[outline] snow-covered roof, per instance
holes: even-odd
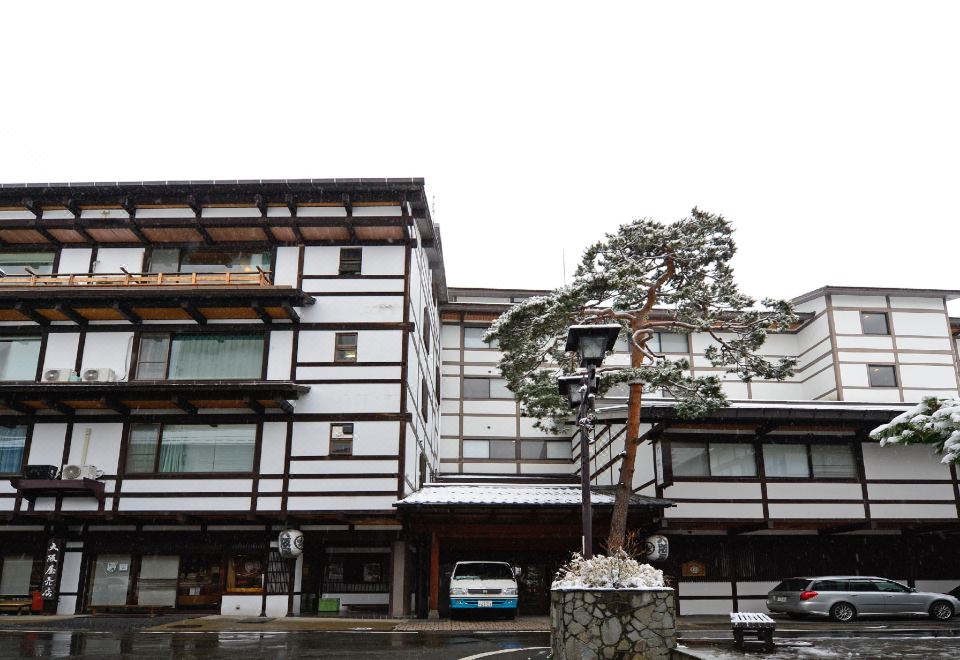
[[[788,419],[812,421],[885,421],[911,408],[913,404],[891,403],[864,403],[817,401],[733,401],[704,418],[704,420],[733,419]],[[677,402],[669,398],[662,399],[648,398],[642,401],[641,417],[646,421],[670,420],[675,417],[673,410]],[[609,421],[624,418],[627,410],[627,403],[599,406],[596,411],[599,419]]]
[[[564,485],[494,484],[485,483],[467,484],[443,484],[429,483],[419,490],[396,502],[395,506],[518,506],[580,507],[581,503],[581,490],[579,486]],[[630,505],[662,508],[674,505],[668,500],[633,494]],[[592,505],[605,506],[612,506],[614,499],[613,493],[595,487],[591,492]]]

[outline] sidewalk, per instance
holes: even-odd
[[[265,632],[317,632],[328,631],[373,632],[393,631],[401,622],[394,619],[357,619],[333,617],[243,617],[216,615],[212,615],[171,622],[146,628],[144,632]]]
[[[521,632],[550,632],[550,616],[519,616],[515,619],[509,620],[496,619],[474,620],[466,619],[462,620],[440,619],[429,620],[415,619],[400,621],[396,627],[396,631],[421,632],[479,632],[483,631],[496,632],[502,631]]]

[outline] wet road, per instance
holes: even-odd
[[[904,658],[922,660],[960,659],[960,638],[950,637],[885,637],[811,638],[800,640],[778,640],[777,649],[774,653],[766,654],[759,651],[744,653],[734,650],[732,642],[716,645],[688,644],[686,648],[701,658],[712,660],[742,660],[747,657],[768,660],[787,660],[857,658],[861,659]]]
[[[274,660],[280,658],[330,658],[420,660],[454,660],[497,651],[505,652],[488,657],[492,660],[545,660],[549,651],[545,648],[549,643],[549,633],[525,633],[465,634],[309,632],[283,633],[159,633],[140,631],[113,632],[69,631],[5,631],[0,636],[0,659],[25,658],[83,658],[103,660],[124,659],[187,659]]]

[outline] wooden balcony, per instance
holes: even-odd
[[[48,274],[32,273],[0,277],[0,321],[21,321],[47,325],[54,321],[69,321],[82,326],[92,321],[125,321],[132,323],[154,320],[193,322],[204,325],[209,320],[259,320],[266,324],[275,321],[299,321],[299,315],[294,308],[313,304],[314,298],[294,287],[273,285],[270,272],[258,269],[254,272],[72,274]]]
[[[21,493],[22,497],[28,501],[33,502],[39,497],[93,497],[102,502],[105,496],[105,488],[103,483],[96,480],[86,478],[77,480],[35,480],[20,478],[14,478],[9,480],[12,487]]]

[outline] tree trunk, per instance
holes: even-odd
[[[608,552],[612,553],[623,547],[626,538],[629,501],[633,490],[632,485],[639,437],[640,419],[643,385],[636,383],[629,386],[627,427],[624,440],[624,457],[621,464],[620,477],[616,492],[607,541]],[[631,367],[642,367],[643,356],[631,340]],[[640,321],[635,320],[631,322],[631,334],[640,329]]]

